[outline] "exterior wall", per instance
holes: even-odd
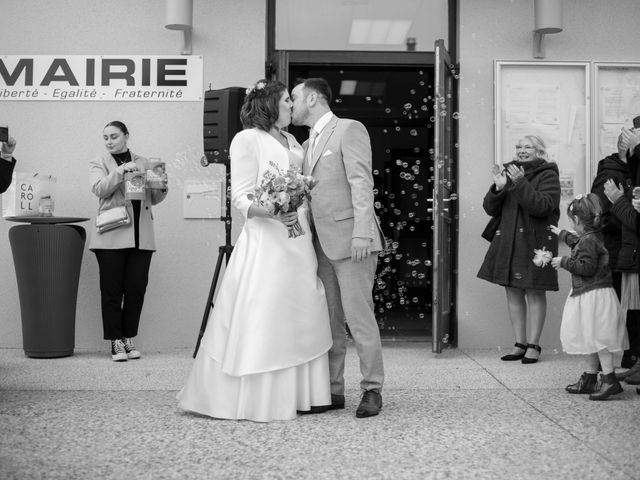
[[[90,192],[88,182],[88,160],[103,150],[102,127],[114,118],[124,121],[130,130],[130,148],[141,155],[161,157],[167,164],[170,192],[168,198],[154,209],[157,247],[152,262],[146,300],[142,315],[138,344],[144,349],[160,349],[172,346],[188,347],[195,344],[218,252],[218,246],[224,243],[224,224],[218,220],[184,220],[183,215],[183,186],[186,179],[223,178],[223,169],[215,166],[201,167],[199,161],[202,155],[202,102],[74,102],[2,102],[0,106],[0,122],[8,125],[18,143],[15,153],[19,169],[55,174],[58,180],[55,213],[62,216],[93,217],[97,209],[97,198]],[[36,0],[8,0],[2,2],[0,18],[0,54],[179,55],[182,44],[180,33],[165,29],[165,3],[161,0],[66,0],[51,2]],[[194,27],[193,54],[204,56],[204,87],[215,89],[248,85],[264,75],[266,2],[262,0],[227,1],[223,0],[195,0],[194,5]],[[106,349],[102,333],[97,261],[85,247],[79,288],[76,321],[76,349]],[[8,240],[8,231],[15,223],[0,220],[0,347],[22,348],[20,309],[13,262]],[[239,233],[237,220],[234,224],[234,238]]]
[[[458,314],[459,322],[459,347],[481,347],[510,346],[514,341],[508,316],[504,288],[477,279],[476,274],[482,262],[488,243],[479,237],[488,219],[482,208],[482,200],[491,182],[490,170],[493,162],[494,105],[493,60],[532,60],[532,33],[534,22],[534,2],[530,0],[460,0],[460,62],[462,79],[460,83],[459,187],[460,209]],[[637,47],[637,0],[563,0],[563,32],[545,36],[546,61],[640,61],[640,51]],[[566,271],[559,271],[560,291],[549,293],[547,319],[541,342],[543,348],[560,347],[559,332],[562,309],[570,287],[570,277]]]

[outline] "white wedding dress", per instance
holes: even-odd
[[[305,206],[299,209],[299,221],[306,234],[290,239],[286,227],[278,220],[258,217],[246,219],[251,202],[249,198],[265,171],[287,170],[290,164],[301,165],[304,152],[293,136],[286,134],[290,144],[288,150],[266,132],[258,129],[247,129],[235,135],[230,148],[231,160],[232,202],[244,215],[246,222],[235,246],[216,297],[199,350],[185,385],[177,396],[180,408],[217,418],[244,419],[262,422],[294,419],[297,411],[309,410],[311,406],[331,405],[327,352],[332,344],[326,299],[323,284],[317,276],[317,263]]]

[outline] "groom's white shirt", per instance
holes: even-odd
[[[310,146],[311,150],[311,154],[313,154],[315,147],[319,142],[320,137],[323,131],[326,126],[334,116],[333,112],[329,111],[319,118],[313,127],[312,127],[318,134],[313,145]]]

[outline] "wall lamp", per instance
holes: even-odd
[[[166,0],[166,21],[165,28],[172,30],[178,30],[183,32],[183,47],[181,53],[183,55],[190,55],[192,51],[193,0]]]
[[[545,58],[545,52],[543,40],[545,34],[559,33],[563,30],[562,25],[562,0],[534,0],[535,27],[533,33],[533,58]]]

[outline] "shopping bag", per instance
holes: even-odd
[[[39,173],[26,172],[20,171],[13,171],[12,182],[7,191],[2,194],[2,217],[25,216],[52,216],[55,204],[56,182],[56,177]]]
[[[158,189],[163,190],[167,188],[167,187],[164,181],[164,176],[166,172],[166,167],[165,162],[160,161],[160,159],[150,159],[146,173],[146,187],[150,189]]]

